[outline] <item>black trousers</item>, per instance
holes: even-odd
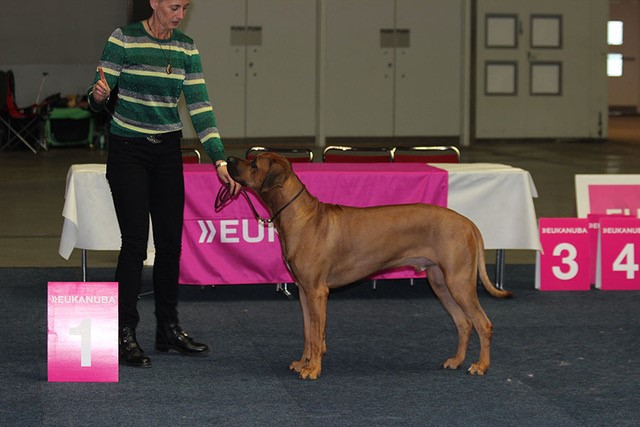
[[[119,325],[136,327],[140,319],[137,307],[138,296],[141,290],[143,262],[146,258],[149,229],[149,217],[151,217],[155,249],[155,258],[153,270],[153,285],[155,301],[155,315],[159,322],[177,322],[178,282],[184,200],[184,183],[179,131],[161,136],[161,142],[154,143],[144,138],[124,138],[110,134],[106,174],[110,187],[121,234],[121,248],[118,259],[115,278],[119,285]]]

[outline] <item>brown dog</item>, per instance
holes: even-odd
[[[397,205],[366,208],[358,208],[322,203],[309,193],[296,175],[287,159],[275,153],[264,153],[251,160],[228,158],[228,170],[233,179],[256,192],[269,208],[280,239],[283,256],[298,285],[304,323],[304,350],[301,359],[291,363],[290,369],[299,372],[301,378],[317,379],[321,371],[321,358],[326,351],[325,332],[327,302],[329,289],[346,285],[381,270],[401,266],[412,266],[418,271],[425,271],[430,284],[457,327],[459,341],[456,355],[444,362],[443,368],[456,369],[463,363],[473,327],[480,338],[480,354],[478,362],[471,365],[468,373],[482,375],[489,369],[492,325],[479,303],[476,287],[478,273],[485,288],[491,295],[502,298],[511,296],[511,292],[495,289],[486,273],[483,240],[477,227],[467,218],[449,209],[425,204]]]

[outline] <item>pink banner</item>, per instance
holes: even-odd
[[[185,212],[180,270],[180,284],[237,284],[292,283],[293,280],[282,259],[279,239],[273,227],[260,224],[254,217],[244,197],[238,198],[216,214],[214,207],[215,198],[221,185],[211,164],[195,165],[185,165]],[[409,203],[427,203],[447,207],[448,179],[446,171],[420,163],[380,163],[358,164],[297,163],[292,166],[310,193],[323,202],[361,207]],[[399,277],[417,277],[412,269],[399,269],[376,277],[382,278]],[[261,216],[268,217],[268,211],[252,193],[248,195]]]
[[[611,215],[618,214],[629,216],[640,217],[640,185],[633,185],[629,184],[619,185],[610,184],[606,185],[592,184],[588,186],[589,197],[590,213]]]

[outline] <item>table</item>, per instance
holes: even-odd
[[[447,172],[448,189],[447,206],[467,216],[477,224],[483,235],[486,249],[498,249],[501,255],[505,249],[519,249],[540,250],[536,216],[532,198],[538,196],[531,175],[525,170],[501,164],[474,163],[470,164],[443,164],[431,165]],[[120,246],[120,238],[108,184],[105,177],[106,166],[102,164],[72,165],[68,172],[63,215],[64,219],[59,254],[67,260],[75,247],[83,250],[83,278],[86,278],[86,250],[117,250]],[[186,199],[189,199],[189,176],[206,181],[206,189],[210,184],[210,194],[199,197],[212,207],[218,184],[212,165],[185,165]],[[204,220],[185,215],[185,233],[195,233],[205,241],[216,238],[217,228]],[[237,225],[227,223],[224,236],[236,239]],[[249,238],[257,238],[257,230],[250,231],[251,223],[237,222],[247,229]],[[225,220],[238,221],[238,217],[224,213],[229,206],[222,213]],[[189,253],[193,240],[185,244],[183,239],[183,253]],[[408,189],[418,188],[413,184],[401,184],[395,188]],[[215,268],[215,260],[208,259],[206,263],[208,269]],[[504,255],[497,259],[498,268],[504,268]],[[312,163],[311,168],[326,168],[328,164]],[[265,277],[259,283],[278,283]],[[218,284],[234,283],[222,277]],[[370,189],[373,175],[369,172],[367,178]],[[267,229],[266,238],[277,240],[277,236],[270,235]],[[425,169],[423,174],[435,174],[433,169]],[[398,177],[409,174],[396,169]],[[495,281],[501,285],[502,277],[501,273]],[[237,200],[232,206],[240,207]],[[308,172],[298,172],[303,177]],[[303,166],[296,164],[296,170]],[[349,200],[355,200],[352,193]],[[387,185],[378,183],[373,186]]]

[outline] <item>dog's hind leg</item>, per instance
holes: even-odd
[[[472,329],[472,323],[451,294],[446,284],[442,270],[436,266],[432,266],[427,271],[427,277],[432,288],[447,312],[448,312],[455,324],[458,334],[458,346],[455,356],[446,360],[443,364],[443,368],[448,369],[458,369],[465,359]]]
[[[453,297],[463,311],[466,316],[472,323],[475,330],[478,335],[480,344],[480,352],[478,361],[472,364],[468,371],[471,375],[482,375],[488,370],[490,363],[490,351],[492,336],[492,325],[484,311],[480,305],[476,289],[476,282],[475,275],[468,277],[458,274],[457,277],[453,277],[448,280],[449,289]]]
[[[483,375],[488,369],[490,365],[490,352],[492,336],[492,325],[481,306],[475,293],[472,298],[461,301],[462,308],[467,315],[471,320],[478,335],[480,343],[480,352],[478,361],[470,366],[468,373],[474,375]]]

